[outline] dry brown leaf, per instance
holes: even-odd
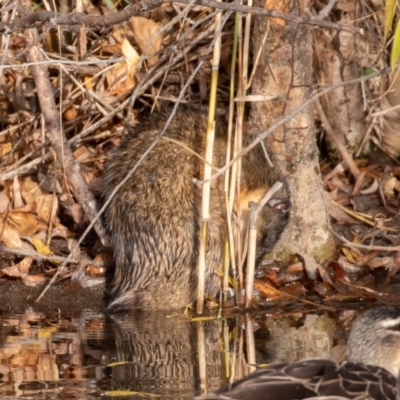
[[[134,37],[143,55],[148,55],[156,52],[161,49],[163,37],[160,33],[156,33],[161,29],[161,24],[149,19],[141,17],[132,17],[130,21],[132,28]],[[149,67],[153,66],[158,60],[159,56],[158,55],[151,58],[147,61]]]
[[[27,204],[30,204],[36,201],[37,197],[44,194],[44,193],[40,187],[39,187],[38,183],[34,181],[29,177],[29,178],[24,179],[21,184],[21,193],[23,198]]]
[[[27,274],[29,271],[33,261],[33,257],[25,257],[21,262],[17,264],[18,267],[22,275],[23,274]]]
[[[330,194],[325,193],[326,195],[326,199],[327,199],[326,203],[328,207],[329,215],[336,220],[337,223],[341,225],[350,224],[354,224],[355,220],[344,211],[343,208],[338,205],[336,205],[331,201],[329,200]]]
[[[393,261],[393,257],[374,257],[368,262],[368,266],[372,269],[375,269],[381,267],[386,267],[392,263]]]
[[[84,79],[85,87],[89,90],[93,91],[94,89],[93,83],[93,78],[91,77],[85,77]]]
[[[357,257],[357,264],[360,265],[368,264],[370,261],[371,260],[378,256],[379,252],[377,251],[372,251],[365,254],[361,254],[361,255]]]
[[[385,285],[389,284],[389,283],[391,279],[400,269],[400,252],[396,252],[396,253],[395,257],[391,260],[390,260],[386,266],[387,270],[388,268],[388,273],[386,278],[385,281]]]
[[[73,236],[74,234],[73,232],[69,232],[68,229],[68,228],[61,224],[58,223],[57,222],[51,232],[51,237],[60,237],[66,239],[70,236]]]
[[[128,33],[125,28],[121,25],[117,25],[113,30],[112,32],[112,36],[115,41],[120,44],[123,42],[124,38],[126,38]],[[109,49],[113,50],[112,49],[117,47],[116,45],[106,45],[101,47],[103,51],[103,48]],[[117,49],[115,49],[109,53],[113,54],[118,53],[120,49],[118,47],[118,51]]]
[[[76,159],[80,162],[82,162],[92,156],[92,154],[86,146],[82,145],[83,146],[79,146],[73,153],[75,158]]]
[[[294,282],[292,283],[287,285],[280,288],[280,291],[283,293],[289,294],[290,296],[298,298],[302,295],[306,293],[307,293],[307,291],[303,285],[299,282]]]
[[[42,274],[30,275],[26,274],[22,274],[21,278],[21,282],[26,286],[31,287],[35,287],[39,285],[43,285],[47,280],[47,278]]]
[[[345,193],[350,194],[351,194],[353,190],[352,186],[347,184],[338,176],[333,176],[331,179],[327,180],[325,178],[325,182],[330,190],[332,190],[339,189]]]
[[[266,0],[265,3],[264,8],[267,9],[272,9],[276,11],[287,13],[289,12],[290,2],[289,0]],[[271,21],[277,25],[284,26],[286,26],[287,22],[285,20],[277,18],[269,18]]]
[[[20,208],[15,208],[10,212],[15,213],[35,213],[37,209],[37,205],[36,202],[32,202],[34,203],[28,204]]]
[[[280,299],[287,298],[287,295],[270,285],[264,282],[259,281],[255,280],[254,284],[254,288],[259,291],[262,296],[269,299],[270,300],[276,300]]]
[[[33,261],[33,257],[25,257],[17,264],[13,266],[9,267],[2,268],[0,271],[1,275],[7,275],[8,277],[19,278],[24,274],[27,274],[29,271]]]
[[[20,212],[12,212],[5,216],[0,216],[3,223],[7,220],[7,224],[12,228],[16,230],[20,235],[25,235],[30,236],[36,233],[38,227],[38,223],[36,218],[32,214],[28,213]]]
[[[316,275],[316,272],[318,268],[317,263],[314,257],[305,253],[301,252],[296,253],[301,257],[307,274],[311,279],[315,279]]]
[[[82,208],[79,203],[73,203],[75,204],[68,205],[66,209],[67,213],[72,217],[74,222],[80,226],[82,226],[84,223],[85,219],[84,214]]]
[[[90,185],[91,183],[96,177],[93,170],[86,170],[86,168],[83,172],[84,177],[86,182]]]
[[[4,190],[0,192],[0,212],[3,212],[8,210],[10,206],[10,200],[7,195],[5,191]]]
[[[351,194],[352,196],[356,196],[359,192],[361,188],[361,187],[365,185],[366,171],[363,171],[359,173],[354,184],[353,190]]]
[[[70,121],[78,117],[78,111],[72,106],[65,110],[63,114],[64,118],[68,121]]]
[[[6,142],[8,143],[1,143],[0,146],[0,159],[4,161],[7,156],[9,152],[10,153],[12,149],[12,143],[10,142]],[[15,161],[12,156],[8,160],[7,164],[4,165],[8,165],[11,163]]]
[[[50,220],[54,220],[58,207],[58,199],[57,197],[50,194],[45,194],[47,195],[42,195],[37,197],[37,213],[44,221],[49,222]]]
[[[13,198],[14,208],[19,208],[24,206],[24,204],[22,198],[18,177],[14,177],[13,182]]]
[[[6,247],[15,248],[21,248],[22,246],[22,241],[19,234],[17,230],[9,226],[7,223],[5,226],[2,220],[0,220],[0,242],[2,242]]]
[[[136,69],[140,58],[137,52],[131,45],[127,39],[124,39],[122,44],[121,49],[126,61],[117,63],[107,72],[106,77],[107,83],[110,88],[108,94],[111,96],[117,95],[121,95],[132,89],[136,84]]]
[[[2,268],[0,271],[0,276],[7,275],[5,276],[16,278],[20,278],[21,274],[21,273],[17,265],[14,265],[14,266]]]
[[[328,283],[331,285],[333,285],[332,279],[331,278],[326,268],[320,264],[317,264],[317,267],[321,277],[323,281],[323,282]]]
[[[397,188],[398,182],[396,178],[397,177],[391,176],[388,174],[383,174],[382,181],[382,188],[385,195],[389,196],[393,196],[395,193],[395,189]]]
[[[343,253],[346,257],[349,263],[350,262],[352,264],[356,264],[356,258],[355,260],[356,255],[350,250],[344,247],[343,246],[342,251]]]

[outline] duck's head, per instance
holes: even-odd
[[[349,359],[350,361],[362,363],[368,365],[375,365],[384,368],[390,372],[398,379],[400,371],[400,308],[393,306],[386,306],[377,308],[371,309],[360,315],[354,322],[352,326],[348,342]]]

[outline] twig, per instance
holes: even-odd
[[[61,25],[84,25],[92,27],[107,27],[127,21],[131,17],[145,14],[160,6],[164,3],[170,2],[170,0],[148,0],[141,1],[127,7],[123,10],[113,14],[99,16],[89,15],[81,13],[68,13],[62,14],[51,11],[45,11],[31,12],[26,16],[10,22],[8,21],[0,22],[0,33],[14,32],[35,27],[38,23],[56,26]],[[281,19],[299,24],[303,24],[342,31],[346,31],[354,33],[363,34],[363,29],[320,20],[318,16],[313,18],[308,16],[303,17],[293,14],[286,14],[278,11],[256,7],[250,7],[241,5],[234,3],[225,3],[212,0],[177,0],[176,2],[185,4],[192,3],[196,5],[234,12],[239,12],[254,15],[261,15]],[[23,11],[28,12],[28,10]]]
[[[346,246],[354,248],[364,249],[368,250],[387,251],[400,251],[400,246],[387,246],[367,245],[353,243],[348,240],[343,236],[336,233],[332,230],[329,231],[336,237],[345,243]]]
[[[36,252],[38,251],[30,250],[24,250],[11,248],[4,246],[0,245],[0,251],[14,254],[19,256],[28,257],[32,257],[36,259],[40,259],[52,261],[63,262],[65,261],[67,257],[58,256],[52,255],[47,255]],[[72,257],[69,261],[70,263],[77,264],[80,262]]]
[[[62,133],[59,116],[55,103],[51,85],[48,76],[47,69],[42,65],[36,65],[31,67],[32,72],[38,89],[38,96],[42,111],[47,127],[47,136],[60,161],[64,163],[66,173],[74,189],[75,195],[79,201],[88,219],[92,220],[97,213],[97,206],[93,195],[90,191],[82,173],[79,163],[75,159],[66,139]],[[33,45],[28,52],[29,57],[31,61],[42,61],[42,57],[40,49],[37,45]],[[105,246],[107,243],[107,235],[99,220],[94,227],[100,239]],[[37,34],[36,30],[32,30],[30,40],[32,44],[37,41]]]
[[[284,116],[266,130],[258,134],[254,141],[246,147],[227,164],[224,167],[220,168],[218,173],[210,178],[215,179],[221,174],[222,174],[234,164],[237,160],[245,155],[260,143],[262,143],[267,136],[286,123],[305,108],[310,106],[315,100],[340,87],[353,84],[364,82],[374,77],[391,72],[389,68],[385,68],[385,69],[375,72],[367,76],[363,76],[350,80],[340,82],[327,88],[312,96],[297,107],[290,113]]]

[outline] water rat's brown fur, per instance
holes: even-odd
[[[110,309],[129,308],[147,310],[164,310],[182,308],[196,299],[197,267],[201,218],[201,188],[194,183],[194,178],[201,179],[204,163],[186,148],[190,148],[204,158],[207,115],[197,110],[181,107],[163,136],[112,200],[105,214],[106,223],[111,235],[115,261],[115,272],[108,292],[110,299],[109,305]],[[129,172],[163,129],[170,114],[169,110],[143,118],[112,152],[111,157],[104,174],[104,194],[107,199],[113,190]],[[226,229],[226,218],[225,199],[223,189],[224,179],[223,176],[211,182],[210,217],[207,242],[206,261],[206,292],[215,297],[220,287],[220,276]],[[257,146],[243,161],[245,187],[242,196],[251,196],[257,191],[264,191],[278,179],[278,174],[268,167],[261,147]],[[258,240],[259,255],[271,250],[287,223],[287,209],[283,212],[267,204],[261,213]],[[226,124],[217,121],[214,151],[214,165],[220,167],[225,164],[226,152]],[[287,186],[285,185],[274,197],[288,201],[289,196]]]

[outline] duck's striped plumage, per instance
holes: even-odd
[[[227,387],[220,389],[214,393],[196,397],[197,400],[291,400],[304,399],[335,400],[343,399],[372,400],[400,400],[397,393],[397,381],[400,369],[400,307],[387,306],[369,310],[356,319],[352,327],[348,343],[350,361],[339,363],[325,359],[312,359],[289,363],[274,363],[251,374]]]

